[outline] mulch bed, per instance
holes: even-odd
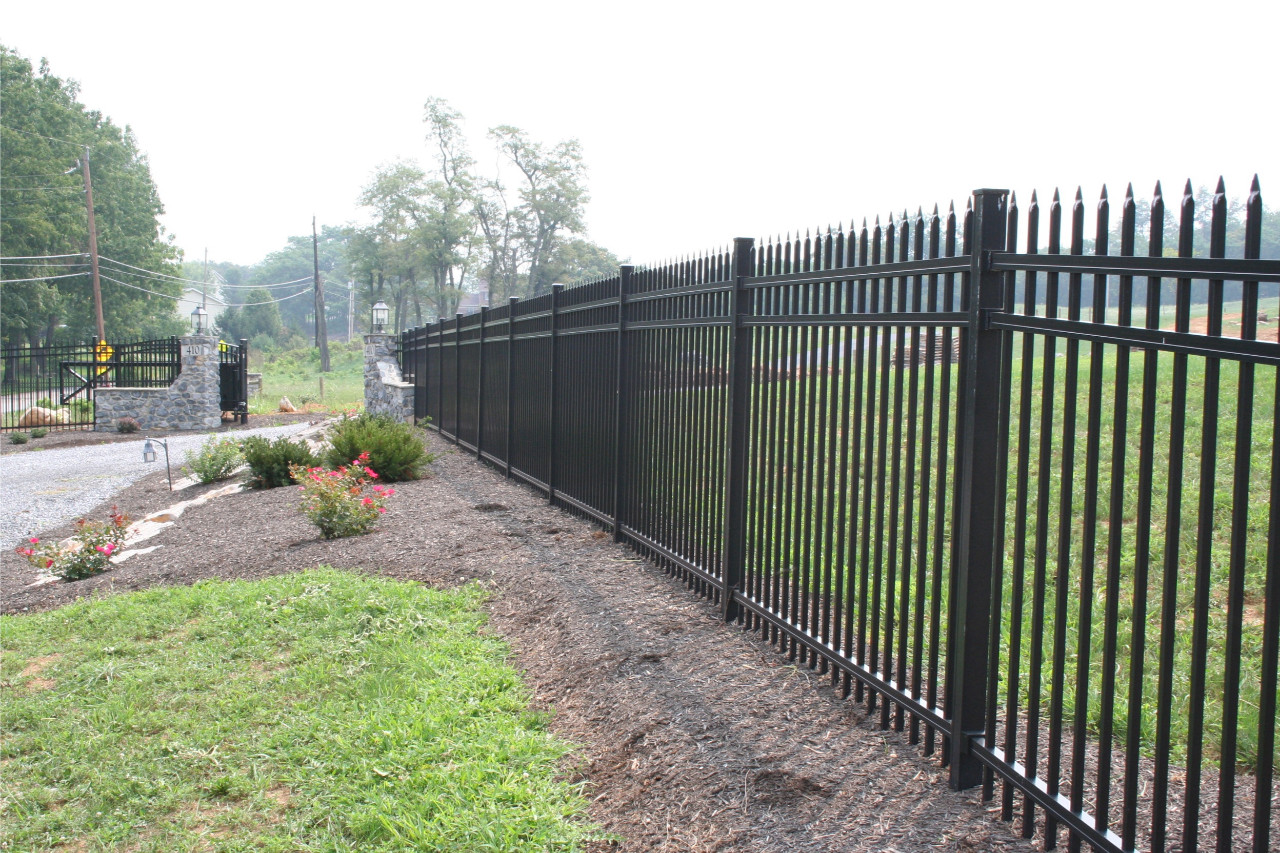
[[[91,580],[26,589],[35,576],[16,554],[0,554],[0,612],[49,609],[86,596],[215,578],[251,579],[326,564],[447,587],[477,579],[492,590],[489,629],[508,640],[538,707],[554,712],[553,730],[580,745],[578,766],[596,821],[620,840],[596,844],[598,851],[970,851],[1038,849],[993,816],[976,791],[948,791],[944,770],[898,733],[881,731],[864,706],[837,698],[827,678],[795,665],[752,635],[725,626],[714,608],[590,523],[548,506],[544,498],[431,436],[427,443],[441,455],[426,480],[400,485],[378,530],[366,536],[324,542],[298,511],[298,492],[291,488],[224,496],[187,511],[176,524],[140,546],[162,546]],[[170,495],[163,474],[147,476],[112,501],[135,518],[198,495],[202,487]],[[69,526],[45,535],[68,536]]]

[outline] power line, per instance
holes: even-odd
[[[66,175],[68,172],[62,172],[58,173],[53,173],[29,175],[8,175],[7,177],[12,180],[51,177],[58,177]]]
[[[302,295],[311,294],[312,290],[309,288],[287,296],[263,302],[249,303],[243,303],[227,307],[249,307],[277,303],[292,299]]]
[[[78,148],[87,147],[85,143],[75,142],[59,138],[44,135],[20,129],[7,125],[0,125],[4,129],[23,134],[52,141],[59,142],[74,146]]]
[[[56,255],[34,256],[20,256],[0,257],[0,261],[40,260],[67,258],[76,257],[87,257],[87,253],[77,253]]]
[[[151,271],[109,258],[101,255],[98,260],[108,262],[159,278],[198,285],[207,285],[207,282]],[[241,288],[274,287],[296,284],[305,281],[309,281],[310,277],[290,281],[258,285],[222,285],[222,287]]]
[[[180,301],[183,297],[179,296],[174,296],[151,290],[112,278],[100,273],[100,278],[136,290],[149,294],[166,298],[176,301]]]
[[[56,278],[73,278],[79,275],[89,275],[82,270],[78,273],[68,273],[64,275],[39,275],[35,278],[0,278],[0,284],[17,284],[21,282],[50,282]]]
[[[84,191],[82,187],[69,186],[63,187],[22,187],[0,186],[0,191],[14,191],[37,192],[62,191],[74,191],[79,192]]]

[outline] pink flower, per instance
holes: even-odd
[[[369,452],[363,452],[358,456],[358,460],[363,461],[367,461],[370,457]]]
[[[105,545],[96,546],[95,550],[109,557],[115,549],[115,545],[112,543],[108,543]]]
[[[375,479],[378,478],[377,473],[372,469],[368,467],[365,467],[364,472],[370,477]]]
[[[366,497],[362,499],[362,504],[367,507],[373,505],[374,502],[372,498]]]
[[[395,494],[395,489],[387,489],[384,493],[384,497],[389,497]]]
[[[46,568],[50,568],[54,564],[54,560],[52,558],[48,558],[45,565]]]
[[[39,543],[39,539],[35,537],[33,537],[28,540],[33,544],[37,544]]]
[[[377,510],[380,513],[385,513],[386,509],[383,507],[378,507]]]

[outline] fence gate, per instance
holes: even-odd
[[[240,419],[241,424],[247,424],[248,416],[248,341],[242,338],[237,346],[223,342],[219,343],[220,407],[223,413],[229,412]]]

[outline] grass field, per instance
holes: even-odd
[[[300,410],[309,405],[318,410],[332,411],[363,405],[364,391],[363,379],[364,359],[362,345],[334,343],[330,345],[330,373],[320,373],[319,352],[313,348],[265,354],[251,352],[251,371],[262,373],[262,392],[250,400],[250,413],[261,414],[277,411],[281,397],[287,397]]]
[[[500,641],[480,633],[482,592],[474,586],[451,592],[324,569],[256,582],[209,582],[78,603],[49,613],[0,618],[5,648],[0,670],[3,724],[0,830],[6,850],[74,849],[299,851],[304,850],[575,850],[589,834],[579,790],[562,779],[563,761],[570,748],[547,733],[544,718],[528,711],[527,694]]]

